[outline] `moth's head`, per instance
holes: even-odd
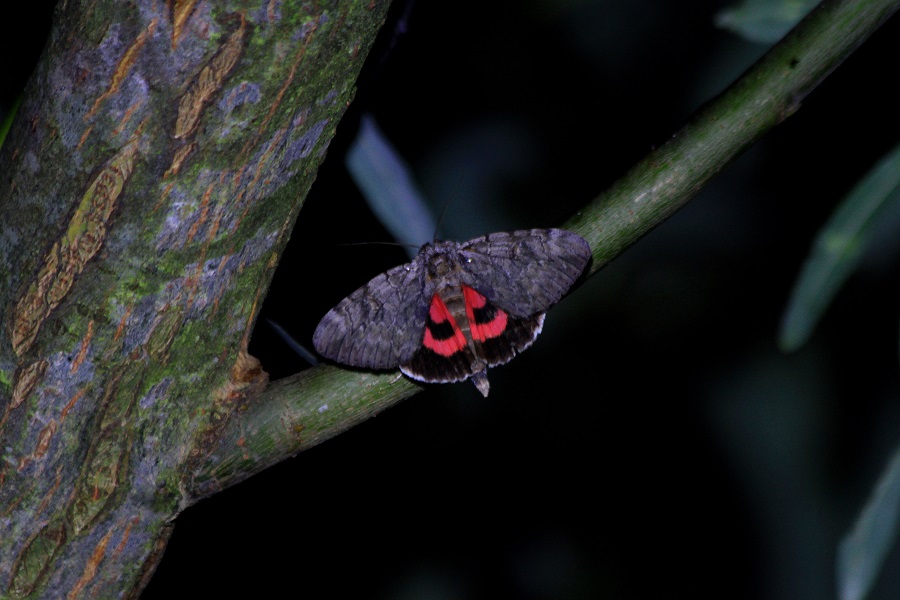
[[[459,266],[458,251],[458,244],[454,242],[440,241],[434,241],[422,247],[420,254],[422,260],[427,274],[430,278],[446,278],[452,274]]]

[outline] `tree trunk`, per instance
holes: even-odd
[[[233,2],[70,0],[58,5],[54,28],[0,157],[5,182],[0,194],[0,498],[0,598],[136,597],[152,572],[171,532],[173,518],[190,502],[192,473],[205,461],[218,433],[246,398],[265,384],[266,376],[245,349],[254,320],[301,205],[340,118],[353,95],[353,83],[386,13],[388,0],[297,2]]]

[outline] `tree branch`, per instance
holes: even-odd
[[[397,373],[373,373],[320,365],[272,383],[267,389],[237,413],[221,436],[193,484],[194,498],[205,497],[236,483],[302,450],[315,445],[377,414],[381,411],[421,391],[421,385]]]
[[[612,186],[564,225],[588,239],[593,251],[592,274],[683,206],[713,177],[768,131],[798,110],[803,99],[900,7],[899,0],[827,0],[822,2],[764,56],[700,112],[665,144],[653,151]]]
[[[740,78],[698,114],[668,142],[651,153],[590,204],[563,225],[588,239],[593,251],[591,275],[679,209],[713,177],[765,133],[798,110],[803,99],[900,7],[899,0],[825,0]],[[275,383],[255,398],[248,408],[234,417],[195,476],[193,494],[197,498],[230,485],[326,439],[418,392],[420,387],[397,374],[360,373],[329,366],[320,366]]]

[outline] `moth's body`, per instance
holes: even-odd
[[[460,287],[446,286],[434,292],[430,306],[438,306],[441,302],[458,328],[454,330],[450,325],[452,339],[455,343],[455,338],[462,336],[469,353],[475,358],[471,362],[471,377],[477,388],[486,396],[489,389],[488,381],[486,375],[487,365],[474,341],[469,321],[466,315],[466,303]],[[427,348],[430,344],[435,342],[436,335],[426,323],[426,331],[432,335],[423,335],[423,345]],[[419,379],[416,373],[404,365],[400,365],[401,371],[414,378]],[[455,349],[456,346],[450,346],[444,345]]]
[[[312,339],[319,354],[348,365],[378,369],[399,367],[408,376],[424,382],[443,383],[471,379],[483,396],[488,394],[487,368],[505,363],[529,346],[541,331],[545,309],[560,299],[581,273],[590,257],[590,248],[582,238],[565,230],[541,229],[492,234],[463,243],[440,241],[425,245],[413,261],[383,273],[342,301],[322,319]]]

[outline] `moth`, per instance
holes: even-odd
[[[314,332],[313,345],[319,354],[338,363],[377,370],[399,368],[406,375],[422,382],[445,383],[470,379],[486,398],[489,391],[487,368],[506,363],[532,344],[542,329],[546,311],[566,293],[583,272],[590,258],[590,246],[581,236],[563,229],[531,229],[493,233],[464,242],[437,241],[424,245],[412,261],[383,272],[347,297],[324,316]]]

